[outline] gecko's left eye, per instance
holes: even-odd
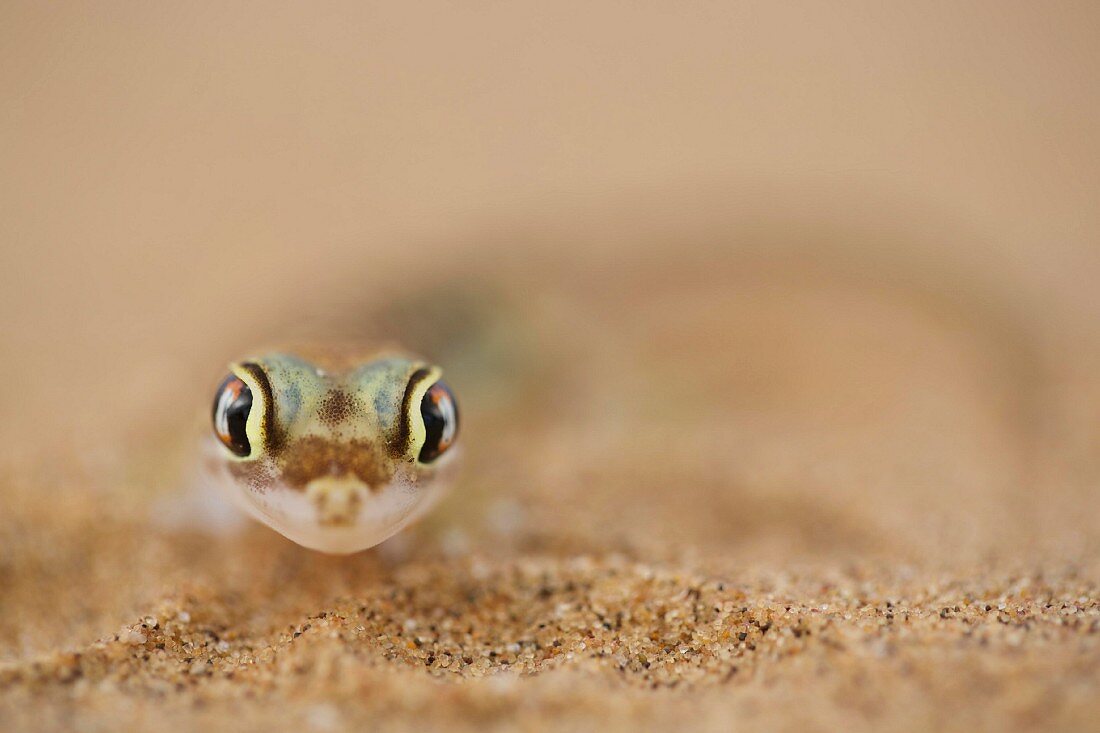
[[[213,409],[213,423],[215,434],[227,448],[237,456],[244,457],[250,454],[251,448],[247,434],[246,427],[253,400],[251,390],[241,379],[231,374],[223,382],[216,393]]]
[[[421,463],[429,463],[435,460],[453,445],[457,436],[458,426],[458,408],[453,394],[444,382],[438,381],[426,391],[421,403],[421,413],[425,428],[425,441],[418,458]]]

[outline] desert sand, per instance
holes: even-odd
[[[404,334],[443,362],[464,406],[464,476],[448,501],[423,524],[364,554],[332,558],[304,550],[262,526],[226,526],[183,501],[188,451],[132,435],[132,450],[83,469],[54,465],[6,475],[4,602],[0,628],[8,658],[0,670],[3,715],[11,727],[306,728],[379,727],[514,728],[837,727],[1083,729],[1095,720],[1100,650],[1096,512],[1090,454],[1071,455],[1057,436],[1078,430],[1079,400],[1100,395],[1092,374],[1064,394],[1044,376],[1060,366],[1007,311],[909,288],[886,288],[794,258],[741,257],[722,264],[711,249],[649,252],[645,264],[621,269],[618,257],[542,255],[532,244],[515,272],[498,258],[450,263],[410,301],[387,295],[380,309],[353,308],[373,330]],[[502,279],[490,285],[475,275],[491,267]]]

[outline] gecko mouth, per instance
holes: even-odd
[[[391,536],[432,507],[452,481],[460,451],[452,449],[428,470],[397,465],[392,474],[376,483],[347,470],[312,476],[300,483],[289,483],[273,462],[261,461],[245,464],[215,460],[206,463],[208,480],[227,492],[234,502],[252,516],[300,545],[327,553],[346,554],[373,546]],[[210,448],[221,450],[221,445],[210,440]],[[246,474],[237,468],[246,464],[250,470]]]

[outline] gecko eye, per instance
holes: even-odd
[[[438,381],[429,388],[421,402],[421,413],[425,428],[425,441],[418,458],[421,463],[429,463],[435,460],[452,446],[457,436],[459,418],[457,406],[453,393],[444,382]]]
[[[236,455],[242,457],[249,455],[251,449],[246,430],[246,426],[253,400],[251,390],[243,381],[234,375],[229,375],[223,382],[217,391],[213,407],[213,423],[215,434],[228,449]]]

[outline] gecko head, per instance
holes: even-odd
[[[330,553],[348,553],[368,548],[391,536],[430,508],[450,482],[457,458],[458,408],[453,392],[441,379],[442,369],[415,358],[382,354],[353,358],[324,354],[311,360],[291,353],[275,352],[235,361],[214,395],[212,432],[207,442],[206,473],[253,516],[302,546]]]

